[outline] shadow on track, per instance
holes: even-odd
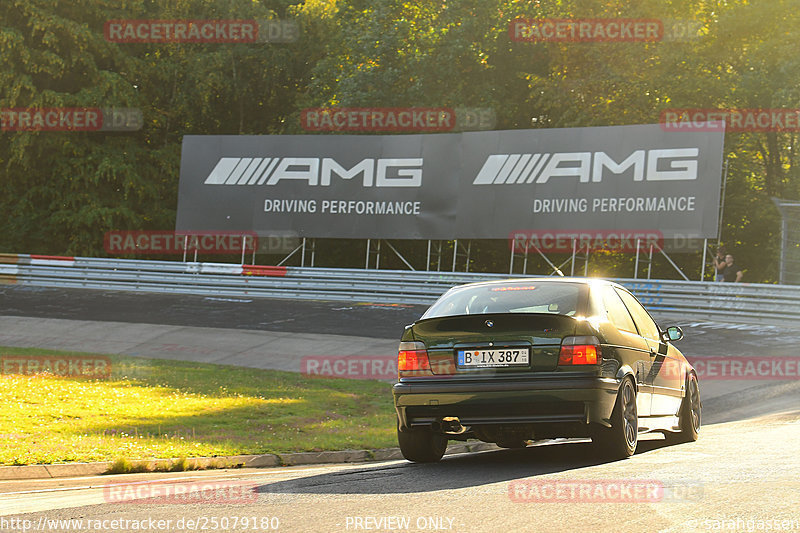
[[[262,485],[256,491],[260,493],[308,494],[390,494],[417,493],[466,488],[584,468],[609,462],[598,457],[589,442],[532,446],[522,449],[501,450],[446,456],[441,462],[430,464],[401,463],[378,466],[355,466],[351,469]],[[664,440],[640,440],[637,455],[667,446]]]

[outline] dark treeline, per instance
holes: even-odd
[[[110,230],[161,230],[174,228],[182,135],[189,134],[305,134],[300,122],[301,109],[321,106],[460,107],[493,108],[498,129],[541,128],[657,123],[663,110],[678,108],[800,108],[800,55],[796,52],[800,25],[796,0],[648,0],[623,2],[592,0],[532,1],[494,0],[428,1],[368,0],[311,0],[301,3],[249,0],[3,0],[0,4],[0,108],[85,107],[141,108],[144,127],[134,132],[0,131],[0,252],[104,256],[103,235]],[[776,281],[779,250],[779,215],[770,197],[798,199],[800,186],[794,175],[798,157],[797,130],[785,132],[727,132],[725,152],[729,165],[721,239],[747,270],[746,281]],[[287,43],[114,43],[104,37],[104,23],[122,19],[275,19],[296,21],[300,28],[298,41]],[[635,18],[673,21],[692,31],[655,42],[513,42],[509,35],[509,22],[516,18]],[[334,241],[318,245],[317,262],[326,266],[364,266],[364,242]],[[508,271],[508,243],[475,242],[471,256],[473,270]],[[597,254],[591,262],[591,272],[626,277],[633,275],[632,255]],[[397,243],[401,250],[422,267],[426,251],[423,243]],[[675,258],[697,280],[700,253]],[[544,261],[532,257],[528,272],[547,272]],[[675,276],[664,262],[654,265],[653,275]],[[399,268],[403,265],[389,255],[382,265]],[[275,262],[271,255],[258,262]]]

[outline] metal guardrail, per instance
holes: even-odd
[[[28,286],[152,292],[213,296],[335,300],[386,303],[430,304],[451,286],[477,281],[509,278],[504,274],[284,267],[240,265],[225,263],[205,263],[46,256],[19,254],[0,254],[0,283],[14,283]],[[684,320],[710,320],[728,322],[800,325],[800,287],[781,285],[618,279],[617,281],[629,288],[656,316]]]

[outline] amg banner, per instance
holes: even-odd
[[[401,135],[185,136],[183,141],[176,231],[255,232],[261,235],[289,234],[321,238],[443,239],[506,239],[515,232],[546,230],[658,231],[663,237],[713,237],[717,235],[724,131],[666,131],[659,125],[634,125],[630,126]]]

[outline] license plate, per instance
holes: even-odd
[[[500,348],[498,349],[479,349],[457,350],[457,366],[467,368],[491,368],[521,366],[529,366],[529,348]]]

